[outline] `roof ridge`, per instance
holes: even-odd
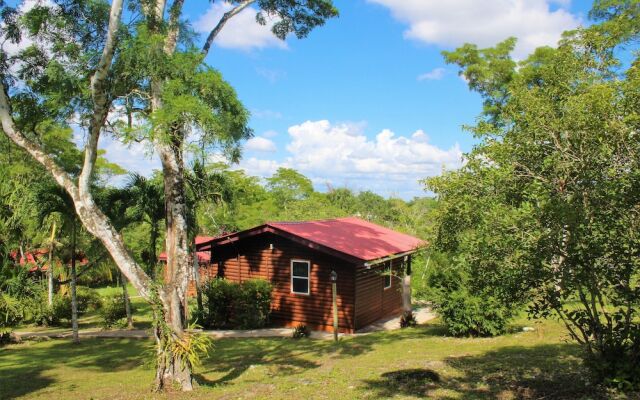
[[[310,223],[326,222],[333,221],[338,221],[348,219],[360,219],[360,218],[353,216],[348,216],[346,217],[341,217],[321,219],[308,220],[304,221],[269,221],[265,223],[265,225],[278,224],[283,224],[292,225]]]

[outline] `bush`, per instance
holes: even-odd
[[[264,327],[268,321],[271,303],[271,295],[272,287],[270,283],[264,280],[249,280],[239,284],[223,279],[213,279],[202,287],[204,310],[196,315],[197,322],[205,328],[212,329],[252,329]]]
[[[417,325],[417,321],[413,312],[412,311],[408,311],[403,313],[400,320],[400,326],[401,328],[414,327]]]
[[[120,327],[126,326],[126,321],[124,321],[127,317],[124,299],[122,295],[113,295],[107,297],[102,300],[102,306],[100,312],[103,327],[107,328],[111,328],[115,326]],[[130,304],[132,314],[135,310],[132,303]]]
[[[102,306],[102,302],[96,291],[87,287],[77,286],[76,291],[77,309],[79,317],[87,311],[96,311]],[[70,321],[72,317],[71,306],[71,297],[69,293],[64,295],[57,295],[54,297],[53,312],[54,319]]]
[[[301,324],[297,325],[294,329],[293,336],[294,339],[306,338],[310,337],[311,333],[310,329],[305,325]]]
[[[459,289],[445,294],[438,308],[441,316],[451,334],[455,336],[494,336],[502,334],[506,331],[507,324],[512,314],[507,308],[491,297],[481,297],[470,294],[466,289]]]

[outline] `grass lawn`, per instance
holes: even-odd
[[[521,319],[520,324],[534,325],[540,329],[533,332],[517,332],[497,338],[481,339],[461,339],[446,337],[443,328],[436,322],[416,328],[343,339],[338,345],[330,341],[281,339],[223,339],[215,342],[215,349],[196,372],[198,390],[187,394],[177,393],[153,394],[150,390],[154,372],[148,361],[152,355],[153,342],[148,340],[88,339],[75,346],[65,340],[30,342],[0,348],[0,399],[36,398],[75,399],[153,399],[157,398],[206,399],[316,398],[321,399],[386,398],[493,399],[538,398],[611,398],[610,394],[589,387],[588,376],[581,365],[578,347],[567,342],[562,327],[551,321],[535,324]]]

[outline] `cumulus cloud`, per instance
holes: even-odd
[[[245,149],[250,151],[263,152],[276,152],[277,148],[274,142],[264,137],[257,136],[248,140],[245,145]]]
[[[358,185],[354,189],[370,189],[385,195],[395,194],[407,197],[424,194],[418,180],[439,174],[443,168],[452,169],[460,167],[462,160],[462,152],[457,144],[448,149],[443,149],[429,143],[429,139],[423,131],[419,130],[408,136],[399,136],[387,129],[380,132],[373,138],[367,137],[362,130],[362,124],[345,123],[341,124],[333,124],[326,120],[309,121],[288,128],[290,140],[286,148],[289,155],[281,162],[251,158],[242,162],[241,167],[251,174],[268,177],[280,167],[289,167],[299,170],[316,182],[324,182],[336,185]]]
[[[431,80],[438,80],[442,79],[445,75],[447,71],[443,68],[436,68],[430,71],[419,75],[417,78],[418,81]]]
[[[267,138],[273,138],[277,136],[278,136],[278,132],[274,130],[267,130],[261,135]]]
[[[408,38],[447,48],[455,47],[467,42],[477,44],[482,47],[491,46],[511,36],[518,37],[518,44],[514,52],[514,57],[523,59],[537,47],[545,45],[556,45],[563,31],[575,28],[580,24],[579,19],[568,11],[569,0],[487,0],[483,1],[473,0],[369,0],[370,2],[382,5],[390,9],[395,18],[410,25],[403,35]]]
[[[271,33],[271,28],[276,21],[270,20],[267,15],[267,25],[260,25],[256,20],[257,9],[251,7],[247,7],[228,21],[215,40],[215,45],[225,48],[234,49],[240,49],[245,51],[270,47],[287,48],[286,42],[279,39]],[[194,27],[197,32],[207,35],[216,26],[218,22],[226,12],[233,8],[233,5],[227,2],[214,2],[203,16],[194,23]]]

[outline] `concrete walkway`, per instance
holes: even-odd
[[[215,338],[260,338],[283,337],[292,337],[293,332],[293,328],[264,328],[266,329],[244,330],[205,330],[204,333]],[[79,332],[80,338],[125,338],[142,339],[151,338],[153,334],[148,330],[110,330],[86,329]],[[400,317],[393,317],[381,320],[358,331],[354,334],[340,334],[340,337],[349,336],[357,336],[382,331],[387,331],[399,329]],[[47,332],[13,332],[18,340],[37,339],[50,339],[69,338],[73,335],[71,331]],[[419,307],[413,311],[418,324],[424,324],[436,316],[429,307]],[[333,339],[333,332],[313,331],[310,338],[328,340]]]

